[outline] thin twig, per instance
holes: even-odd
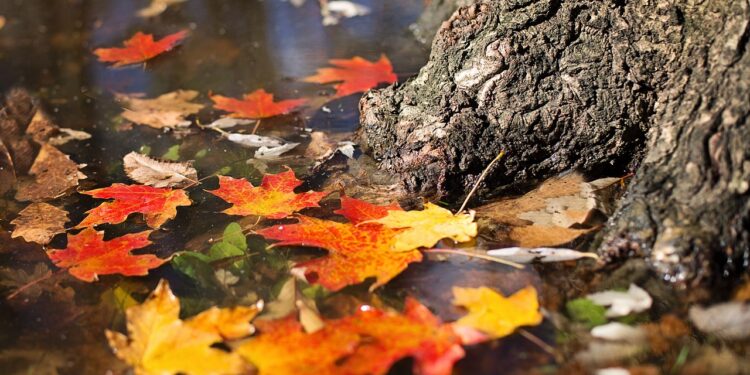
[[[459,250],[445,249],[428,249],[423,252],[429,253],[433,253],[455,255],[459,255],[481,259],[510,266],[518,269],[522,269],[525,267],[518,263],[485,255],[472,253]]]
[[[559,356],[557,352],[553,347],[546,343],[538,337],[534,335],[528,331],[522,328],[521,328],[516,331],[520,334],[525,338],[539,347],[546,352],[555,357]]]
[[[258,119],[251,133],[252,134],[254,135],[258,129],[261,123],[261,119]]]
[[[505,151],[501,150],[500,152],[490,163],[483,171],[463,202],[463,203],[457,213],[463,212],[467,205],[469,201],[476,191],[479,185],[483,180],[489,172],[496,162],[497,162],[505,155]]]
[[[56,275],[60,274],[60,270],[54,272],[50,271],[45,275],[37,279],[31,281],[23,285],[18,288],[12,293],[7,296],[5,300],[10,300],[12,299],[27,289],[41,282],[49,279]]]

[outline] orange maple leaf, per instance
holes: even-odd
[[[292,99],[288,100],[274,101],[274,95],[267,92],[263,89],[259,89],[251,93],[245,94],[242,99],[231,98],[219,95],[212,95],[210,96],[214,103],[214,108],[230,112],[230,117],[254,119],[261,119],[268,118],[288,113],[308,102],[306,99]]]
[[[116,224],[124,222],[131,213],[144,213],[147,225],[152,228],[158,228],[166,222],[176,216],[178,206],[188,206],[193,204],[183,189],[157,188],[141,185],[114,184],[109,187],[81,192],[92,197],[102,199],[114,199],[114,201],[103,203],[99,206],[88,211],[84,219],[76,228],[92,227],[103,223]]]
[[[249,181],[225,176],[219,176],[219,189],[208,192],[234,205],[223,212],[227,214],[243,216],[256,215],[274,219],[284,218],[295,212],[307,207],[318,207],[318,202],[329,193],[317,192],[294,193],[294,189],[302,184],[291,169],[286,170],[288,171],[273,175],[265,175],[262,180],[261,185],[257,187],[253,186]]]
[[[150,59],[172,49],[188,36],[188,30],[184,30],[173,34],[168,35],[158,41],[154,41],[153,35],[139,32],[129,39],[123,42],[124,48],[98,48],[94,52],[101,62],[115,62],[114,66],[117,67],[145,62]]]
[[[380,206],[372,204],[368,202],[346,196],[340,197],[341,208],[333,212],[343,216],[348,219],[351,223],[356,224],[368,221],[375,220],[385,217],[390,210],[402,210],[398,203],[393,203],[387,206]]]
[[[149,254],[137,255],[130,254],[132,250],[142,248],[152,243],[148,238],[152,231],[129,234],[106,241],[104,241],[104,232],[98,232],[92,228],[87,228],[75,235],[68,235],[67,247],[62,250],[50,250],[46,253],[56,266],[62,268],[67,268],[69,273],[78,279],[88,282],[92,282],[98,279],[97,275],[112,274],[120,274],[128,276],[142,276],[148,274],[148,270],[158,267],[168,261]]]
[[[397,230],[388,229],[376,224],[355,225],[350,223],[341,223],[304,216],[298,216],[299,224],[280,225],[263,229],[256,232],[266,238],[280,241],[273,246],[305,246],[323,248],[329,251],[329,255],[298,264],[297,268],[304,269],[305,274],[310,282],[317,283],[334,292],[347,286],[360,283],[371,277],[377,278],[370,290],[385,284],[405,269],[409,263],[422,261],[422,255],[419,251],[395,252],[390,250]]]
[[[303,81],[308,82],[324,84],[340,82],[334,86],[337,90],[336,97],[341,97],[360,92],[365,92],[375,87],[380,83],[386,83],[391,84],[397,81],[397,77],[393,72],[393,68],[391,62],[385,55],[381,55],[380,59],[376,62],[372,62],[360,57],[354,57],[351,59],[335,59],[328,61],[336,68],[321,68],[317,70],[317,74],[312,76],[306,77]]]
[[[407,357],[415,358],[415,372],[424,375],[449,375],[456,361],[463,357],[465,353],[461,345],[461,339],[450,324],[444,324],[424,306],[414,299],[408,298],[404,313],[388,312],[362,305],[354,315],[336,320],[326,320],[323,328],[313,333],[304,333],[294,317],[268,322],[254,322],[260,332],[237,349],[238,353],[251,362],[259,369],[259,374],[289,375],[294,374],[385,374],[395,362]]]

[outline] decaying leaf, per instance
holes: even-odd
[[[140,276],[147,275],[149,270],[157,267],[168,261],[149,254],[141,255],[133,255],[130,251],[145,247],[151,244],[148,238],[152,231],[129,234],[106,241],[104,241],[104,232],[98,232],[92,228],[87,228],[75,235],[68,235],[68,243],[66,248],[62,250],[50,250],[46,253],[56,266],[67,269],[70,274],[83,281],[92,282],[98,279],[97,275],[114,274],[120,274],[128,276]]]
[[[653,301],[651,297],[646,291],[632,283],[627,291],[605,291],[587,295],[586,298],[598,305],[605,306],[609,306],[606,315],[608,317],[619,317],[648,310],[651,306]]]
[[[225,176],[219,176],[219,189],[208,192],[234,205],[223,212],[230,215],[238,215],[243,216],[256,215],[274,219],[284,218],[301,209],[311,207],[318,207],[318,202],[328,193],[316,192],[294,193],[294,189],[301,185],[302,181],[298,180],[292,170],[288,169],[288,171],[273,175],[265,175],[260,186],[256,187],[244,179],[236,179]]]
[[[454,297],[453,304],[465,307],[469,313],[457,321],[456,324],[475,328],[496,338],[504,337],[513,333],[518,327],[539,325],[543,318],[539,310],[537,292],[531,285],[507,297],[487,287],[476,288],[469,288],[453,287],[453,293]]]
[[[190,90],[179,90],[161,95],[153,99],[142,99],[132,95],[117,94],[116,98],[126,109],[122,112],[122,117],[137,124],[145,125],[157,129],[177,128],[186,127],[191,125],[191,121],[186,120],[186,116],[198,113],[204,106],[201,104],[191,102],[200,94],[196,91]]]
[[[376,281],[370,288],[374,289],[385,284],[405,269],[409,263],[422,261],[422,254],[416,250],[401,252],[391,251],[397,231],[371,224],[366,224],[357,226],[349,223],[341,223],[302,216],[298,216],[299,224],[280,225],[260,230],[256,232],[268,239],[280,241],[274,246],[306,246],[323,248],[330,252],[327,256],[298,264],[295,267],[303,270],[309,282],[322,285],[333,292],[346,286],[360,283],[371,277],[375,277]]]
[[[0,139],[0,195],[3,195],[14,188],[16,184],[16,176],[15,169],[10,152]]]
[[[91,134],[84,131],[77,130],[65,128],[59,128],[58,131],[60,134],[49,138],[46,142],[52,145],[57,146],[63,145],[71,141],[77,141],[86,140],[91,138]]]
[[[197,183],[198,177],[196,169],[188,162],[181,163],[177,162],[168,162],[157,160],[135,152],[131,152],[123,158],[125,172],[130,178],[139,183],[159,188],[182,188]]]
[[[61,197],[71,192],[74,188],[78,186],[78,181],[87,177],[79,171],[79,166],[66,155],[53,146],[46,144],[43,145],[32,166],[28,173],[33,177],[33,181],[28,178],[19,181],[16,195],[16,199],[20,201],[29,201],[36,202],[49,200]]]
[[[341,97],[360,92],[365,92],[376,87],[381,83],[386,83],[391,84],[397,81],[397,77],[393,72],[393,68],[389,59],[383,54],[378,61],[372,62],[360,57],[354,57],[350,59],[335,59],[328,61],[334,68],[322,68],[317,70],[317,74],[304,79],[305,82],[319,83],[322,84],[337,83],[333,86],[337,89],[336,97]]]
[[[321,2],[321,14],[323,18],[322,24],[326,26],[338,24],[342,18],[349,18],[366,15],[370,14],[371,10],[369,7],[349,1],[339,0],[329,1]]]
[[[488,250],[487,254],[494,257],[518,263],[523,263],[540,262],[544,263],[551,262],[560,262],[580,259],[584,258],[599,259],[598,255],[594,253],[580,252],[572,249],[556,248],[531,248],[511,247],[500,249]]]
[[[444,238],[449,238],[457,242],[464,242],[469,241],[477,235],[477,225],[474,221],[474,215],[460,213],[455,215],[448,210],[430,203],[426,203],[422,211],[411,211],[391,210],[383,217],[371,222],[381,224],[389,228],[402,230],[396,235],[396,239],[393,245],[392,251],[408,251],[424,247],[431,247]]]
[[[598,215],[609,215],[613,212],[612,199],[613,189],[608,188],[620,180],[616,178],[608,178],[585,183],[581,174],[568,174],[544,182],[540,187],[518,198],[505,199],[476,208],[477,216],[487,218],[510,227],[509,238],[519,246],[528,248],[559,246],[570,242],[591,230]]]
[[[289,113],[303,105],[308,101],[305,99],[297,99],[274,101],[274,95],[267,92],[262,88],[251,93],[245,94],[242,99],[236,99],[218,95],[212,95],[211,98],[214,102],[214,108],[229,112],[231,117],[251,119],[261,119],[268,118]]]
[[[161,14],[170,6],[181,3],[188,0],[151,0],[151,3],[147,7],[140,9],[137,13],[138,17],[146,18],[155,17]]]
[[[254,158],[259,159],[272,159],[280,157],[283,154],[297,147],[300,143],[293,143],[291,142],[280,146],[270,147],[264,146],[258,149],[254,154]]]
[[[12,238],[22,237],[25,241],[45,245],[49,243],[55,235],[65,232],[65,224],[69,219],[66,211],[46,203],[40,202],[38,203],[33,203],[25,208],[20,212],[18,217],[11,222],[15,227],[12,234]]]
[[[215,121],[208,125],[203,127],[213,129],[218,129],[222,130],[232,128],[236,126],[247,125],[251,124],[255,122],[254,120],[239,119],[239,118],[224,117]]]
[[[227,309],[211,308],[188,320],[179,319],[180,304],[177,298],[171,291],[167,282],[162,280],[147,301],[140,305],[129,308],[126,313],[127,319],[128,336],[114,331],[106,330],[106,336],[117,357],[134,367],[137,374],[175,374],[198,375],[237,374],[249,372],[249,367],[239,355],[214,347],[214,345],[248,336],[253,333],[254,329],[250,322],[263,306],[259,303],[255,306]]]
[[[701,331],[724,339],[735,340],[741,340],[750,337],[750,303],[734,301],[717,304],[709,307],[696,306],[692,306],[689,311],[689,316],[692,323]]]
[[[173,34],[168,35],[158,41],[154,41],[153,35],[138,32],[132,37],[123,43],[124,48],[100,48],[95,50],[94,54],[98,56],[100,62],[113,62],[115,67],[119,67],[134,64],[142,63],[148,60],[172,49],[180,43],[188,34],[187,29]]]
[[[286,142],[281,139],[273,137],[263,136],[253,134],[225,133],[225,138],[231,142],[235,143],[244,147],[252,148],[269,147],[278,147],[283,146]]]
[[[0,269],[0,285],[19,291],[19,296],[30,302],[37,300],[44,292],[48,292],[58,298],[63,300],[72,298],[75,294],[71,288],[60,286],[57,280],[52,279],[52,272],[46,264],[42,263],[35,264],[33,271],[28,272],[21,268],[4,268]]]
[[[145,217],[147,225],[152,228],[159,228],[167,221],[177,216],[177,206],[189,206],[193,204],[183,189],[159,188],[141,185],[114,184],[109,187],[86,191],[80,193],[100,199],[111,199],[115,201],[103,203],[99,206],[88,211],[84,219],[76,228],[92,227],[103,223],[116,224],[124,222],[131,213],[142,213]]]

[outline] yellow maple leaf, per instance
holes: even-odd
[[[106,334],[110,345],[118,357],[135,368],[135,374],[152,374],[165,375],[178,373],[192,375],[235,374],[245,373],[250,367],[238,354],[211,347],[228,339],[236,339],[251,335],[255,328],[249,323],[258,313],[262,305],[224,309],[213,307],[188,320],[179,319],[179,300],[171,291],[167,282],[162,280],[146,302],[142,304],[128,308],[126,312],[128,336],[107,329]]]
[[[538,325],[543,318],[539,311],[539,307],[536,289],[532,286],[527,286],[509,297],[504,296],[487,287],[469,288],[453,287],[454,299],[452,304],[465,307],[469,313],[457,321],[456,324],[477,329],[490,335],[494,338],[504,337],[512,333],[517,327]]]
[[[455,215],[448,210],[430,203],[426,203],[422,211],[408,211],[392,210],[384,217],[368,222],[379,223],[391,229],[403,229],[396,236],[392,250],[397,251],[408,251],[423,247],[431,247],[444,238],[450,238],[457,242],[466,242],[477,236],[477,225],[474,221],[474,215],[460,213]]]

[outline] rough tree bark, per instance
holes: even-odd
[[[401,85],[369,93],[361,101],[360,144],[380,162],[380,166],[398,175],[408,189],[425,195],[456,200],[469,190],[485,167],[501,149],[509,153],[482,184],[482,195],[514,189],[571,169],[595,175],[615,175],[636,171],[618,213],[611,219],[599,250],[611,256],[636,252],[645,255],[666,278],[674,281],[703,280],[707,277],[732,277],[750,265],[750,149],[745,143],[750,140],[750,55],[747,50],[750,33],[750,4],[746,1],[613,0],[605,1],[545,0],[492,0],[459,8],[440,28],[434,40],[430,60],[416,77]]]

